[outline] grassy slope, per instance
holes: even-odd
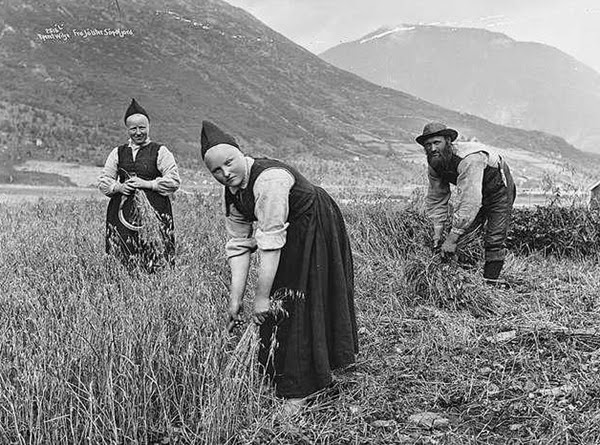
[[[343,207],[354,246],[361,350],[356,367],[339,374],[336,387],[313,403],[303,417],[288,425],[273,418],[280,404],[250,380],[251,360],[232,354],[237,339],[222,335],[227,269],[220,252],[224,239],[221,220],[212,216],[222,210],[219,195],[182,197],[174,202],[179,248],[178,268],[155,276],[130,276],[102,255],[105,202],[39,203],[1,210],[0,261],[1,312],[0,317],[0,442],[7,443],[18,438],[35,443],[66,443],[82,436],[96,444],[124,440],[157,440],[167,435],[184,443],[202,442],[259,443],[498,443],[599,443],[599,335],[575,329],[592,328],[598,324],[598,267],[596,262],[558,261],[535,257],[511,257],[505,274],[516,286],[507,292],[482,287],[476,273],[464,272],[495,313],[476,317],[469,311],[448,310],[414,297],[402,276],[405,268],[416,255],[426,261],[419,243],[428,241],[418,218],[402,214],[388,219],[380,208]],[[450,420],[448,428],[434,430],[410,425],[407,417],[419,411],[433,411]],[[515,337],[495,344],[486,338],[513,329]],[[546,395],[545,390],[566,385],[564,394]]]
[[[498,126],[477,117],[444,109],[407,94],[377,86],[328,64],[269,28],[248,14],[221,1],[180,0],[169,5],[169,10],[158,0],[121,3],[121,15],[112,2],[50,0],[43,2],[9,0],[0,5],[1,26],[13,28],[2,37],[0,75],[0,145],[4,137],[17,137],[15,147],[33,144],[38,137],[44,141],[44,156],[96,162],[122,138],[122,115],[130,96],[138,98],[150,112],[155,135],[161,137],[189,167],[199,165],[198,144],[201,119],[212,119],[237,136],[244,146],[278,156],[312,152],[324,158],[384,154],[413,140],[427,121],[439,120],[459,129],[463,135],[500,147],[521,147],[529,151],[565,158],[579,165],[598,160],[576,150],[559,137]],[[66,43],[41,41],[36,35],[54,23],[64,23],[65,29],[92,27],[134,29],[132,38],[72,39]]]

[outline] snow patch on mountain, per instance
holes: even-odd
[[[394,28],[366,38],[362,39],[359,43],[362,44],[377,39],[387,36],[387,35],[403,31],[410,31],[415,29],[414,25],[409,27],[403,26],[399,26]]]

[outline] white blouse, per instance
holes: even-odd
[[[288,225],[289,203],[289,193],[295,182],[293,175],[286,168],[272,167],[261,172],[255,181],[253,189],[255,200],[255,215],[257,219],[256,227],[249,221],[231,204],[229,210],[229,215],[226,220],[226,229],[230,239],[226,244],[226,254],[228,259],[257,249],[264,250],[275,250],[280,249],[285,245]],[[250,170],[254,162],[252,158],[246,157],[246,175],[239,188],[247,188]],[[239,189],[230,187],[230,192],[234,193]]]
[[[157,192],[162,195],[168,195],[177,191],[180,185],[180,178],[177,166],[173,155],[165,146],[161,146],[158,152],[157,163],[157,167],[162,176],[150,181],[152,184],[152,190]],[[107,196],[114,196],[114,188],[118,181],[118,146],[112,150],[107,159],[104,167],[99,179],[98,189]],[[137,153],[151,141],[149,139],[141,146],[135,144],[130,140],[129,145],[132,149],[132,154],[134,161]]]

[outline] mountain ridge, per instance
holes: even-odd
[[[596,111],[600,105],[600,74],[571,56],[551,46],[535,42],[520,42],[504,34],[483,29],[403,24],[394,27],[381,27],[357,40],[339,45],[320,54],[323,59],[377,84],[404,91],[449,108],[481,116],[499,124],[528,129],[535,129],[565,137],[571,143],[591,151],[600,151],[600,123],[596,117]]]
[[[202,119],[213,120],[240,139],[242,146],[252,152],[282,157],[309,153],[326,158],[370,157],[401,153],[405,144],[414,144],[414,138],[428,121],[440,120],[458,128],[465,137],[502,147],[518,147],[550,157],[569,159],[581,164],[594,159],[555,136],[499,126],[474,116],[445,109],[406,93],[375,85],[331,65],[272,30],[243,10],[216,0],[196,2],[181,0],[170,3],[168,9],[155,0],[120,3],[121,9],[87,0],[48,0],[43,3],[8,0],[0,7],[0,29],[7,30],[0,40],[0,143],[19,151],[21,158],[45,157],[49,159],[101,163],[110,149],[125,139],[122,116],[131,96],[136,97],[151,114],[152,137],[172,148],[185,166],[199,166],[199,132]],[[132,35],[82,37],[73,31],[132,29]],[[71,35],[67,41],[44,41],[37,36],[54,26]]]

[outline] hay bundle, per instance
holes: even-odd
[[[216,335],[215,341],[211,343],[213,354],[208,356],[205,362],[207,366],[214,367],[214,372],[202,377],[206,384],[201,401],[207,409],[204,413],[202,428],[205,432],[206,440],[202,443],[231,443],[232,432],[238,431],[241,426],[245,426],[247,421],[256,414],[253,410],[260,402],[262,383],[257,364],[259,344],[258,327],[250,322],[242,334],[233,336],[225,329]]]
[[[156,252],[164,253],[165,247],[161,218],[149,201],[144,191],[137,189],[133,195],[133,215],[134,219],[138,224],[138,233],[142,244]]]
[[[480,277],[463,269],[454,261],[444,262],[439,254],[431,256],[425,252],[421,252],[408,257],[404,267],[404,276],[406,284],[411,294],[416,298],[413,302],[430,304],[440,308],[454,310],[467,310],[475,316],[482,316],[495,313],[495,305],[490,297],[490,293]]]
[[[137,189],[130,197],[122,195],[118,213],[118,218],[123,225],[130,230],[136,233],[134,240],[135,245],[134,250],[129,252],[129,261],[151,271],[164,266],[167,260],[166,255],[166,249],[167,236],[160,216],[153,207],[144,191]],[[132,221],[127,221],[124,215],[123,208],[128,199],[132,201],[131,210],[131,217]]]
[[[237,344],[225,368],[225,375],[235,378],[252,376],[257,364],[257,355],[260,342],[258,334],[258,326],[253,323],[249,323]]]

